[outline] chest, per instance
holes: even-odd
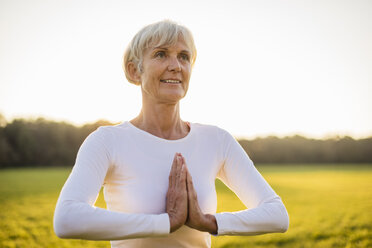
[[[112,209],[126,212],[143,213],[161,213],[165,212],[166,195],[168,188],[169,175],[175,153],[180,152],[185,158],[188,169],[193,179],[194,186],[197,193],[200,207],[206,213],[214,213],[216,210],[216,202],[215,179],[221,162],[218,158],[217,150],[212,147],[208,147],[197,145],[192,147],[172,146],[161,149],[158,148],[150,149],[144,147],[132,146],[120,147],[115,151],[114,164],[113,168],[106,178],[105,183],[105,199],[108,207]]]

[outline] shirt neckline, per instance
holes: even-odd
[[[163,142],[172,143],[176,143],[185,141],[191,137],[194,132],[194,127],[193,123],[189,122],[186,122],[189,124],[190,130],[188,134],[184,137],[179,139],[173,140],[171,140],[159,137],[152,134],[139,128],[134,125],[129,121],[124,122],[131,128],[134,130],[138,133],[145,136],[149,137],[149,138]]]

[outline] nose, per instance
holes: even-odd
[[[168,70],[171,71],[177,71],[175,72],[181,71],[181,65],[177,57],[173,57],[173,56],[169,58]]]

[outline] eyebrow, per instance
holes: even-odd
[[[168,48],[163,46],[156,46],[158,47],[154,47],[153,50],[159,49],[168,51]],[[188,50],[182,50],[181,53],[186,53],[191,55],[191,52]]]

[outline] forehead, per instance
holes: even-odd
[[[191,53],[191,50],[183,40],[179,40],[174,44],[165,44],[157,46],[155,46],[151,47],[152,50],[157,49],[173,50],[173,49],[178,51],[179,52],[186,52]]]
[[[172,48],[176,48],[182,50],[184,50],[190,53],[192,53],[191,42],[187,42],[181,34],[176,38],[171,40],[159,40],[150,42],[148,46],[145,50],[145,52],[150,50],[150,51],[155,49],[162,48],[167,48],[165,49]]]

